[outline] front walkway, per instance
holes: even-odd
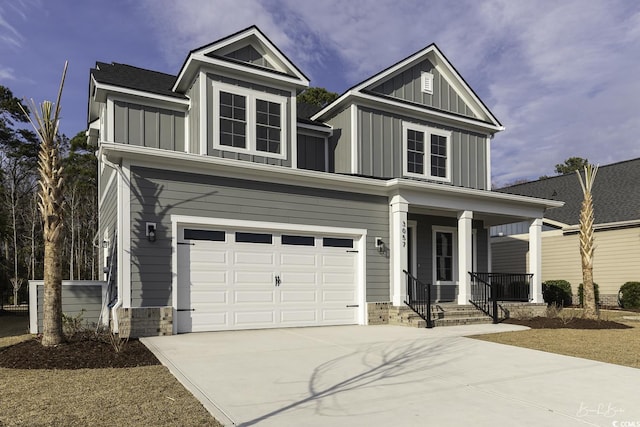
[[[193,394],[222,422],[244,426],[421,426],[428,425],[519,426],[624,425],[623,421],[640,422],[640,407],[637,403],[637,387],[640,382],[640,370],[592,361],[464,338],[465,335],[523,329],[513,325],[471,325],[427,330],[386,325],[378,326],[354,326],[203,333],[141,339]]]

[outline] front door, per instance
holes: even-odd
[[[435,297],[436,301],[453,301],[456,297],[457,267],[457,234],[455,229],[442,227],[443,228],[434,228],[433,233],[433,282],[436,286],[435,291]]]

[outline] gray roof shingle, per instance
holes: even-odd
[[[595,223],[599,224],[640,219],[640,158],[638,158],[599,167],[594,184],[593,193]],[[564,207],[550,209],[544,217],[570,225],[578,224],[583,195],[576,173],[571,173],[498,189],[496,191],[512,194],[564,201]]]
[[[167,96],[182,99],[187,99],[184,94],[174,92],[172,88],[176,80],[176,76],[160,72],[140,68],[124,64],[96,62],[96,68],[91,69],[91,74],[97,82]]]

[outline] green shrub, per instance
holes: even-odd
[[[568,281],[562,280],[550,280],[542,283],[544,301],[549,305],[556,305],[564,307],[572,305],[572,292],[571,285]]]
[[[583,285],[581,282],[578,289],[579,304],[582,306],[584,305],[584,292]],[[600,302],[599,295],[599,287],[597,283],[594,283],[594,292],[595,296],[596,306],[599,306]]]
[[[620,306],[624,308],[640,308],[640,282],[627,282],[622,285],[619,291],[618,298]]]

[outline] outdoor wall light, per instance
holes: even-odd
[[[102,248],[107,249],[109,246],[109,240],[103,240],[102,243]]]
[[[156,223],[147,222],[146,225],[146,235],[149,242],[155,242],[156,240]]]
[[[381,237],[376,237],[375,240],[375,246],[378,250],[378,252],[382,254],[386,252],[386,246],[384,242]]]

